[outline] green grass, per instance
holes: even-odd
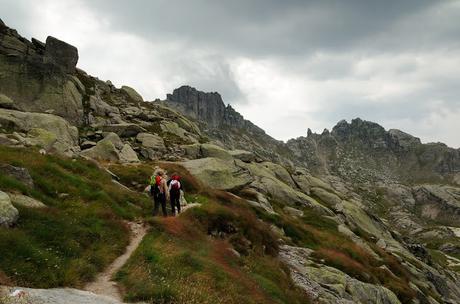
[[[0,163],[27,168],[33,178],[35,186],[32,190],[20,182],[0,172],[0,191],[21,193],[36,198],[49,206],[43,209],[31,209],[18,207],[20,218],[13,228],[0,228],[0,278],[3,282],[17,285],[46,288],[60,286],[80,286],[91,279],[114,259],[122,253],[128,242],[128,230],[122,221],[145,216],[150,202],[146,197],[123,189],[113,183],[109,174],[99,169],[93,163],[81,160],[75,160],[53,156],[44,156],[32,149],[13,149],[0,146]]]
[[[128,231],[122,221],[141,218],[151,224],[151,230],[125,266],[117,273],[116,278],[125,292],[125,300],[161,303],[309,303],[308,297],[291,281],[288,269],[278,260],[278,237],[272,233],[269,225],[273,224],[285,232],[285,241],[289,244],[313,249],[317,261],[334,267],[362,281],[386,286],[395,293],[404,304],[413,300],[414,294],[409,287],[411,276],[395,257],[378,248],[365,232],[356,231],[380,257],[376,258],[339,231],[335,221],[309,208],[298,206],[304,213],[302,217],[294,218],[283,212],[283,203],[271,202],[277,214],[269,214],[228,193],[209,189],[178,164],[166,162],[151,162],[133,166],[111,165],[109,169],[120,178],[120,182],[133,190],[142,191],[157,164],[169,172],[181,174],[188,201],[201,203],[200,207],[191,209],[176,218],[153,218],[148,216],[152,203],[146,195],[127,190],[113,183],[109,174],[88,161],[40,155],[34,150],[19,150],[0,147],[0,162],[27,168],[34,179],[35,188],[31,189],[15,179],[0,173],[0,187],[2,191],[23,193],[44,202],[49,208],[43,209],[19,208],[20,218],[16,226],[8,229],[0,227],[0,283],[35,287],[80,286],[91,279],[123,251],[128,242]],[[380,266],[386,266],[390,271],[385,270]]]
[[[126,291],[125,301],[146,301],[150,303],[309,303],[307,296],[295,286],[289,276],[289,272],[279,261],[277,257],[278,245],[267,224],[259,221],[252,209],[244,202],[227,193],[206,189],[180,168],[173,169],[186,177],[193,190],[187,194],[187,199],[202,203],[200,207],[190,209],[177,218],[156,218],[150,220],[151,230],[134,254],[118,274],[116,278]],[[231,250],[239,251],[240,257],[236,256]]]

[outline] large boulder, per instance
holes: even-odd
[[[18,167],[7,164],[0,164],[0,172],[3,174],[13,178],[21,182],[25,185],[31,188],[35,187],[34,186],[34,183],[32,177],[31,177],[29,172],[26,168]]]
[[[78,61],[78,52],[77,48],[65,42],[50,36],[46,40],[44,59],[46,63],[52,63],[62,68],[65,73],[73,74],[75,71],[76,65]]]
[[[192,159],[201,158],[205,158],[210,157],[217,158],[225,160],[232,160],[233,157],[230,152],[216,145],[212,144],[194,144],[190,145],[186,145],[182,147],[185,152],[185,156]]]
[[[98,142],[94,147],[81,151],[80,156],[87,157],[93,159],[112,162],[129,163],[134,162],[138,162],[139,160],[136,153],[129,144],[124,144],[116,133],[107,133],[104,138]]]
[[[102,99],[95,96],[91,96],[89,100],[89,106],[95,116],[102,116],[104,117],[109,116],[115,114],[119,114],[119,110],[117,107],[111,106],[102,100]]]
[[[265,167],[267,169],[272,172],[275,177],[282,182],[293,188],[296,188],[296,185],[289,172],[282,166],[281,165],[270,162],[264,162],[260,164]]]
[[[146,132],[146,130],[142,127],[136,124],[126,123],[120,123],[118,124],[112,124],[106,125],[102,127],[103,131],[116,133],[118,136],[123,137],[133,137],[142,132]]]
[[[97,143],[94,147],[81,151],[81,156],[87,157],[98,160],[117,162],[119,159],[119,152],[123,147],[124,145],[118,136],[114,133],[108,133],[104,138]]]
[[[122,86],[121,89],[123,91],[133,100],[131,101],[138,102],[142,102],[144,101],[141,95],[134,89],[128,86]]]
[[[120,138],[116,133],[110,132],[105,134],[104,135],[104,140],[107,141],[111,142],[114,145],[116,149],[120,150],[122,149],[124,145]]]
[[[74,75],[78,56],[76,48],[49,36],[46,46],[36,40],[32,42],[18,35],[15,30],[4,27],[0,36],[0,92],[10,98],[14,104],[6,107],[31,112],[48,112],[63,117],[71,123],[80,125],[83,121],[83,97],[85,89]]]
[[[0,94],[0,108],[12,109],[16,109],[16,107],[13,100],[7,96],[3,94]]]
[[[187,161],[182,163],[187,170],[196,177],[209,186],[216,189],[227,190],[242,188],[252,182],[253,180],[246,170],[236,166],[233,161],[219,159],[217,158],[203,158]]]
[[[256,160],[256,157],[254,153],[244,150],[230,150],[229,152],[232,156],[233,158],[238,159],[244,162],[252,162]]]
[[[43,208],[48,207],[43,203],[33,198],[25,195],[20,194],[10,193],[9,195],[12,203],[14,204],[12,205],[18,205],[22,207],[31,208]]]
[[[336,205],[341,203],[343,201],[342,200],[338,195],[334,193],[318,187],[312,187],[310,191],[311,195],[315,196],[324,203],[329,206],[336,206]]]
[[[97,143],[94,147],[81,151],[80,156],[88,157],[92,159],[113,162],[117,162],[119,159],[119,151],[111,141],[106,139],[103,139]]]
[[[434,185],[424,185],[420,186],[414,187],[413,192],[415,203],[415,207],[422,218],[436,221],[445,225],[456,226],[460,225],[460,188],[448,186]]]
[[[24,143],[28,146],[38,146],[43,148],[47,151],[51,150],[54,144],[56,144],[57,140],[57,136],[55,134],[44,129],[38,128],[33,128],[28,132],[28,136],[25,140]]]
[[[198,143],[198,142],[197,138],[187,131],[178,125],[176,122],[172,121],[165,121],[167,120],[160,122],[160,127],[162,131],[162,132],[171,134],[178,138],[185,143]]]
[[[62,118],[51,114],[23,112],[5,109],[0,109],[0,125],[7,129],[27,133],[31,139],[30,143],[33,144],[43,145],[47,149],[53,152],[63,153],[71,151],[78,146],[78,129],[70,124]]]
[[[124,144],[124,145],[120,152],[119,153],[119,158],[120,162],[125,163],[131,163],[140,162],[136,153],[129,144]]]
[[[150,148],[155,150],[164,151],[165,149],[165,144],[163,138],[155,134],[147,133],[140,133],[136,135],[136,140],[141,143],[142,147],[146,148]]]
[[[332,215],[332,211],[323,206],[313,198],[293,188],[278,178],[270,169],[271,166],[267,166],[263,164],[255,163],[245,163],[236,159],[235,163],[241,168],[248,171],[253,180],[250,186],[259,192],[269,197],[273,200],[277,202],[293,206],[298,205],[311,207],[323,213]]]
[[[275,212],[272,206],[268,200],[264,195],[253,188],[246,188],[241,191],[241,192],[244,196],[252,198],[247,200],[249,204],[255,207],[261,208],[267,212],[270,213],[274,214]]]
[[[233,159],[232,155],[226,150],[218,146],[211,144],[201,144],[200,149],[201,153],[201,157],[212,157],[221,159],[225,160],[229,160]]]
[[[1,191],[0,192],[0,227],[8,227],[12,225],[17,221],[19,214],[18,210],[12,205],[10,197],[5,193]]]
[[[10,287],[0,287],[0,299],[5,299],[6,303],[26,303],[49,304],[60,304],[64,303],[69,304],[123,304],[122,302],[111,297],[101,295],[97,295],[92,292],[69,288],[36,289],[20,287],[8,288]]]

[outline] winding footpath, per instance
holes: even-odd
[[[98,274],[95,280],[84,287],[84,290],[100,295],[111,297],[121,302],[122,302],[122,296],[117,286],[116,282],[112,281],[113,276],[120,270],[140,244],[142,240],[147,233],[147,228],[142,223],[128,222],[129,227],[131,232],[131,236],[129,245],[128,245],[124,254],[120,256],[100,274]]]
[[[95,280],[85,286],[82,290],[71,288],[31,289],[33,288],[14,287],[0,286],[0,303],[17,304],[27,303],[42,304],[60,304],[64,303],[71,304],[123,304],[123,297],[116,283],[112,279],[114,276],[123,266],[138,247],[148,231],[148,227],[141,222],[127,222],[130,232],[130,242],[123,255],[120,256],[101,273],[97,275]],[[200,203],[190,203],[182,208],[182,213],[188,209],[200,206]]]

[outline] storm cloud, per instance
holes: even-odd
[[[206,91],[217,91],[243,115],[266,130],[270,135],[282,140],[306,134],[307,127],[320,133],[324,128],[331,128],[338,120],[359,117],[377,122],[388,128],[398,128],[421,138],[424,142],[441,141],[455,147],[460,147],[460,138],[457,134],[460,127],[460,1],[372,1],[238,0],[228,1],[194,0],[115,1],[103,0],[45,0],[40,2],[20,0],[0,0],[2,11],[0,18],[24,35],[44,40],[47,35],[53,35],[78,46],[80,54],[79,66],[92,75],[111,80],[117,85],[128,84],[139,90],[146,99],[164,98],[166,93],[185,83]]]

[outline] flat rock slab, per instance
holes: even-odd
[[[47,206],[43,203],[31,197],[20,194],[9,193],[10,198],[13,205],[17,205],[28,208],[46,208]]]
[[[0,294],[0,299],[6,303],[23,303],[46,304],[60,304],[64,303],[69,304],[123,304],[120,301],[106,296],[97,295],[91,292],[68,288],[42,289],[35,289],[15,287],[13,288],[2,287],[2,291]]]

